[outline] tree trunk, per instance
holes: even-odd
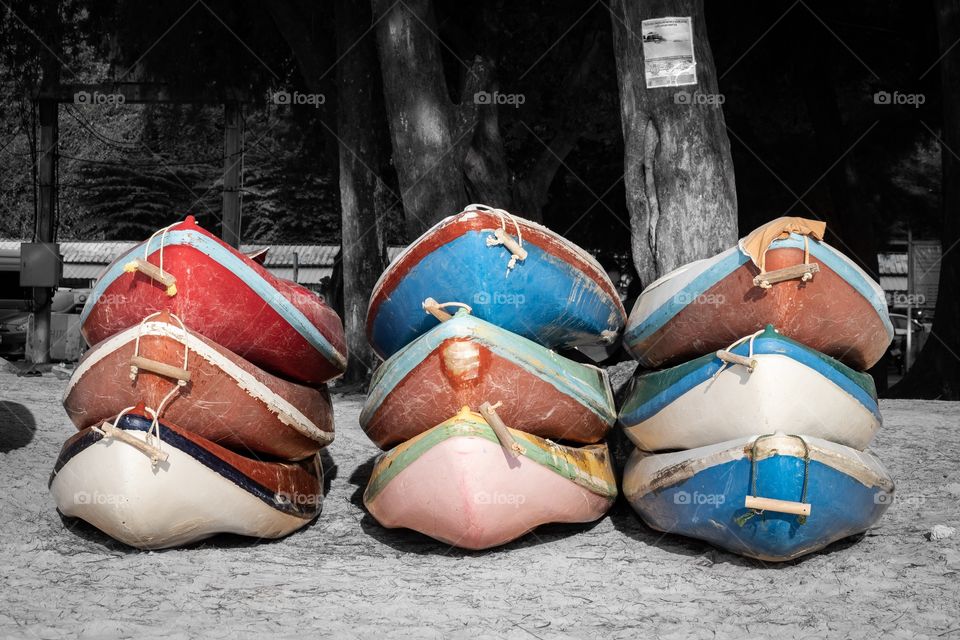
[[[960,214],[960,159],[955,154],[960,147],[960,48],[953,46],[960,38],[960,0],[936,0],[938,37],[943,57],[940,61],[943,109],[941,161],[942,165],[942,222],[941,241],[943,255],[940,266],[939,286],[932,333],[913,367],[901,381],[891,389],[890,395],[894,397],[915,397],[960,400]]]
[[[520,177],[509,169],[500,129],[498,104],[478,104],[474,96],[479,90],[492,94],[498,89],[495,65],[500,30],[491,9],[484,9],[480,35],[480,50],[462,84],[459,104],[452,103],[444,77],[430,0],[418,0],[394,5],[388,0],[372,0],[375,17],[384,16],[376,27],[386,106],[392,137],[394,163],[399,177],[409,236],[414,237],[443,217],[455,213],[470,201],[507,209],[529,219],[540,221],[550,186],[567,155],[574,149],[581,134],[575,123],[565,121],[527,173]],[[576,98],[589,77],[591,67],[598,56],[600,39],[594,29],[586,39],[579,64],[573,67],[562,85],[566,94]]]
[[[611,8],[625,150],[625,182],[631,221],[631,245],[635,266],[643,283],[648,284],[668,271],[691,261],[711,256],[732,246],[737,238],[737,212],[732,159],[721,106],[716,103],[719,95],[717,77],[707,36],[702,0],[652,0],[646,1],[612,0]],[[698,85],[646,88],[641,23],[643,19],[691,16]]]
[[[337,51],[340,61],[337,66],[338,110],[337,128],[340,141],[339,149],[341,225],[341,257],[343,264],[344,321],[349,353],[348,367],[343,379],[350,384],[368,380],[377,360],[365,336],[365,318],[371,291],[387,264],[386,245],[379,220],[379,210],[377,198],[380,161],[376,123],[384,119],[380,89],[380,75],[373,36],[363,37],[370,24],[370,10],[367,0],[338,0],[336,5]]]
[[[365,338],[365,319],[368,300],[373,287],[386,265],[386,247],[380,220],[385,211],[384,187],[375,172],[381,168],[381,155],[378,145],[384,119],[380,79],[375,42],[371,34],[363,37],[371,22],[370,11],[366,0],[338,0],[336,6],[337,46],[337,119],[340,178],[342,236],[340,258],[334,269],[329,295],[329,303],[342,314],[349,353],[348,367],[343,379],[350,384],[367,380],[377,360]],[[277,25],[293,52],[306,84],[314,91],[323,92],[329,67],[309,29],[308,14],[293,0],[279,0],[268,4]]]
[[[394,163],[398,176],[407,222],[407,233],[414,238],[441,219],[457,212],[468,203],[461,167],[460,146],[465,138],[468,143],[470,131],[457,131],[457,115],[450,101],[435,33],[431,0],[411,0],[396,4],[388,0],[372,0],[375,18],[380,20],[375,29],[378,47],[387,115],[392,138]]]

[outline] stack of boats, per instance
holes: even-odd
[[[553,349],[616,344],[626,316],[616,291],[603,269],[590,255],[544,227],[483,205],[472,205],[429,230],[395,259],[373,290],[367,318],[367,335],[374,349],[385,360],[375,373],[359,422],[371,440],[386,451],[377,459],[363,499],[370,513],[383,527],[407,527],[459,548],[481,549],[504,544],[548,522],[576,523],[597,520],[611,507],[618,490],[604,437],[617,418],[605,371],[558,355]]]
[[[82,331],[91,348],[78,365],[64,395],[64,408],[79,431],[65,442],[50,479],[50,489],[62,514],[82,518],[116,539],[139,548],[160,548],[189,543],[222,532],[265,538],[281,537],[307,524],[321,512],[324,479],[318,452],[333,440],[333,415],[326,382],[344,371],[347,352],[340,318],[315,294],[297,284],[273,276],[262,266],[263,254],[246,257],[187,218],[161,230],[111,264],[99,280],[82,313]]]
[[[648,286],[634,307],[625,332],[624,345],[646,370],[634,378],[618,417],[635,447],[622,478],[625,496],[647,524],[657,530],[699,538],[729,550],[766,561],[790,560],[870,528],[890,504],[894,484],[878,459],[865,450],[881,422],[873,380],[863,372],[881,359],[893,336],[882,288],[845,256],[822,241],[825,224],[798,218],[780,218],[762,226],[720,255],[681,267]]]

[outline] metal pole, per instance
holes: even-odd
[[[912,313],[913,299],[915,287],[914,268],[914,264],[915,258],[912,237],[912,231],[908,228],[908,279],[907,312],[907,321],[904,360],[904,372],[908,371],[912,365]]]
[[[37,211],[36,232],[35,242],[52,243],[55,239],[55,211],[57,195],[56,173],[58,138],[58,104],[55,100],[40,99],[39,107],[40,138],[38,152],[39,207]],[[34,287],[33,292],[34,306],[27,347],[27,357],[32,363],[41,364],[50,362],[51,307],[52,298],[50,289],[45,287]]]
[[[224,175],[222,201],[222,223],[221,236],[223,240],[235,248],[239,248],[241,233],[240,182],[241,178],[243,149],[243,121],[240,104],[234,101],[224,103],[225,129],[224,156]]]

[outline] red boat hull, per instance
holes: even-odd
[[[314,388],[293,383],[271,375],[210,340],[194,333],[184,337],[178,326],[167,321],[164,314],[156,319],[103,341],[85,354],[68,386],[63,403],[68,415],[78,429],[94,426],[141,401],[156,411],[163,399],[177,385],[173,379],[141,369],[131,381],[131,359],[134,355],[136,335],[141,332],[139,356],[182,368],[185,342],[189,345],[187,364],[191,379],[167,403],[161,417],[203,438],[237,450],[258,452],[285,459],[298,460],[314,454],[333,440],[334,421],[330,397],[325,387]]]
[[[882,357],[890,341],[888,330],[872,305],[845,280],[824,264],[810,282],[794,280],[781,282],[766,290],[756,287],[752,281],[759,271],[749,260],[718,282],[695,301],[687,305],[661,328],[642,341],[630,345],[630,351],[646,366],[657,367],[674,365],[727,346],[736,340],[773,324],[780,333],[835,358],[856,369],[867,369]],[[796,248],[775,248],[766,253],[766,269],[771,271],[804,263],[804,251]]]
[[[150,244],[151,249],[162,247],[163,271],[176,277],[176,294],[170,296],[165,287],[141,273],[121,271],[122,266],[135,258],[144,259],[143,244],[115,261],[98,284],[83,313],[82,333],[89,344],[93,345],[135,324],[152,312],[166,310],[178,315],[192,329],[268,371],[305,384],[320,384],[341,374],[346,367],[346,347],[341,320],[316,294],[295,283],[275,277],[255,261],[233,249],[200,227],[189,217]],[[153,250],[146,261],[160,266],[160,250]]]

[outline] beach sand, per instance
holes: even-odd
[[[311,526],[282,540],[258,543],[237,536],[219,537],[185,549],[151,552],[128,549],[81,522],[61,520],[46,486],[59,446],[74,430],[59,404],[65,382],[54,377],[20,378],[5,372],[0,373],[0,568],[0,636],[30,638],[90,637],[243,638],[261,634],[408,637],[532,638],[845,637],[960,637],[960,403],[883,401],[885,424],[873,446],[897,483],[897,497],[881,521],[859,541],[842,541],[820,553],[783,565],[767,565],[716,550],[704,543],[654,532],[645,527],[621,498],[606,517],[588,526],[545,526],[509,545],[486,552],[461,552],[410,531],[382,529],[363,509],[361,495],[377,451],[356,425],[362,397],[335,395],[337,438],[330,449],[329,490],[322,515]],[[935,524],[959,530],[945,539],[926,539]]]

